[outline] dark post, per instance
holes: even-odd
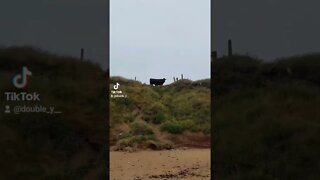
[[[212,51],[211,58],[212,60],[216,60],[217,58],[217,51]]]
[[[176,81],[175,77],[173,77],[174,83]]]
[[[81,61],[83,61],[84,55],[84,50],[85,49],[81,48]]]
[[[213,64],[214,62],[217,58],[217,52],[216,51],[212,51],[211,54],[211,60],[210,64],[211,68],[210,66],[211,70],[210,69],[211,72],[211,82],[212,84],[213,72]]]
[[[228,41],[228,55],[229,57],[232,56],[232,41],[230,38]]]
[[[181,74],[181,78],[183,81],[183,74]]]
[[[135,76],[135,80],[136,82],[136,78]]]

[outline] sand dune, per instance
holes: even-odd
[[[169,179],[197,180],[210,180],[210,149],[188,149],[184,150],[180,149],[174,149],[176,150],[156,151],[141,151],[129,153],[125,152],[110,151],[110,180],[128,180]]]

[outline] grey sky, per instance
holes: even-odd
[[[218,51],[218,55],[226,54],[227,50],[227,41],[230,37],[233,41],[233,48],[236,53],[248,53],[265,59],[270,60],[280,57],[296,55],[307,53],[320,52],[320,20],[319,22],[320,13],[319,9],[320,5],[320,1],[316,0],[259,0],[213,0],[213,49]]]
[[[54,53],[79,57],[81,48],[85,48],[85,58],[89,58],[93,61],[99,63],[105,70],[108,66],[108,41],[107,37],[108,33],[108,0],[27,0],[23,1],[19,0],[1,0],[0,11],[0,21],[1,25],[0,32],[0,46],[30,45],[36,46]]]
[[[118,75],[133,79],[134,77],[143,82],[149,83],[149,78],[167,78],[166,84],[172,82],[174,76],[180,78],[181,73],[186,78],[194,80],[210,78],[210,0],[110,0],[110,71],[111,75]]]

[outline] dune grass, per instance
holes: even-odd
[[[106,148],[106,131],[107,123],[105,119],[106,105],[105,99],[107,90],[106,78],[106,74],[99,66],[88,61],[81,61],[74,57],[62,56],[57,55],[32,47],[9,47],[0,49],[0,80],[1,84],[0,89],[2,99],[0,102],[0,107],[7,105],[32,105],[55,106],[56,110],[61,111],[62,114],[51,115],[47,114],[37,114],[33,113],[16,115],[0,113],[0,126],[1,130],[0,147],[0,167],[4,173],[0,173],[0,179],[82,179],[95,170],[100,178],[106,178],[106,174],[104,171],[106,165],[105,158],[107,157]],[[4,99],[3,92],[21,92],[19,91],[36,92],[40,94],[40,102],[8,102]],[[22,66],[26,65],[32,71],[33,75],[26,90],[18,90],[12,85],[11,80],[14,75],[21,72]]]
[[[320,167],[320,142],[318,138],[320,134],[320,85],[319,81],[320,55],[312,54],[311,55],[299,56],[280,59],[276,61],[268,63],[249,57],[243,56],[225,57],[218,59],[214,62],[213,92],[215,101],[213,103],[213,155],[214,179],[290,179],[294,180],[307,179],[317,179],[320,175],[319,171]]]
[[[154,141],[161,144],[165,141],[170,141],[167,139],[160,138],[162,133],[177,134],[182,134],[186,131],[197,133],[201,133],[210,137],[210,79],[195,81],[184,79],[168,85],[162,86],[152,86],[136,81],[117,76],[118,77],[111,77],[110,84],[111,82],[110,88],[117,82],[121,84],[122,92],[128,95],[128,99],[111,99],[110,104],[111,109],[110,118],[111,133],[110,134],[111,141],[115,143],[119,140],[119,134],[127,133],[133,130],[129,123],[143,122],[152,129],[157,132],[155,135]],[[146,140],[138,142],[141,144],[148,141],[148,138],[143,138]],[[121,128],[125,124],[129,124],[129,128]]]

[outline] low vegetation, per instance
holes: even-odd
[[[268,63],[258,59],[240,55],[236,55],[232,57],[223,57],[214,61],[213,70],[213,92],[214,96],[213,109],[213,155],[214,179],[239,179],[271,179],[312,180],[320,177],[320,166],[319,162],[320,156],[320,110],[320,55],[316,54],[279,59]]]
[[[107,138],[106,133],[107,122],[105,121],[106,103],[106,93],[107,89],[106,80],[106,74],[99,66],[88,61],[81,62],[78,58],[57,55],[32,47],[10,47],[8,48],[0,48],[0,86],[1,98],[0,105],[1,109],[0,118],[0,130],[1,134],[0,143],[0,169],[1,167],[0,179],[106,179],[107,175],[105,171],[107,154],[106,147]],[[13,114],[13,107],[16,105],[32,105],[55,106],[56,110],[63,113],[52,115],[44,113]],[[4,92],[21,92],[19,91],[36,92],[40,94],[40,102],[14,102],[5,100]],[[22,66],[26,66],[32,71],[33,75],[30,80],[27,88],[22,90],[16,89],[12,84],[12,77],[21,72]],[[3,114],[3,107],[6,105],[11,105],[12,114]]]
[[[141,83],[137,81],[131,80],[121,77],[111,77],[110,84],[111,91],[115,83],[120,83],[121,91],[129,97],[125,98],[113,98],[110,102],[110,146],[116,146],[116,149],[125,149],[124,146],[140,148],[149,148],[150,142],[153,149],[166,149],[180,146],[171,139],[175,135],[183,137],[185,133],[189,133],[199,136],[210,137],[210,79],[196,81],[192,81],[187,79],[180,80],[173,83],[162,86],[153,86]],[[125,133],[125,139],[123,136]]]

